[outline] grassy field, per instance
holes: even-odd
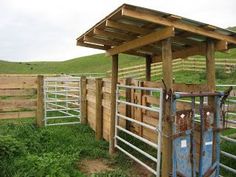
[[[36,128],[33,124],[29,123],[17,125],[12,123],[5,123],[0,125],[0,176],[3,177],[86,177],[88,174],[82,170],[82,166],[81,162],[84,160],[95,159],[106,161],[106,164],[109,168],[109,170],[92,174],[97,177],[110,176],[130,176],[131,166],[132,162],[122,154],[118,154],[113,157],[109,156],[108,151],[108,143],[104,141],[96,141],[94,137],[94,132],[89,127],[84,125],[70,126],[62,126],[42,128]]]
[[[111,58],[107,57],[106,58],[104,54],[96,54],[98,55],[93,55],[64,61],[60,62],[12,62],[0,61],[0,73],[9,74],[21,73],[22,74],[52,74],[56,73],[57,74],[64,73],[68,74],[81,73],[104,73],[109,70],[111,70]],[[119,60],[119,67],[122,68],[130,66],[132,66],[140,64],[144,64],[145,61],[144,58],[121,54]],[[230,50],[227,54],[223,53],[216,53],[216,57],[219,58],[236,58],[236,49],[232,50]]]

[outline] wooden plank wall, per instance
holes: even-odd
[[[102,80],[102,86],[101,84],[102,90],[102,137],[107,141],[109,141],[110,129],[110,115],[111,111],[110,107],[111,103],[111,80],[106,78]],[[87,96],[87,118],[89,126],[95,131],[96,131],[96,100],[95,79],[87,78],[87,83],[86,87],[87,91],[86,98]],[[150,111],[145,111],[139,108],[131,107],[131,112],[130,117],[154,126],[158,123],[158,114]],[[158,105],[159,101],[155,96],[151,96],[147,93],[137,91],[132,89],[130,93],[132,103],[137,103],[143,105]],[[140,127],[133,123],[131,123],[129,129],[133,132],[142,136],[156,143],[156,134],[152,131],[145,128]],[[137,86],[154,87],[160,87],[160,84],[156,84],[153,82],[144,82],[132,79],[129,85]],[[126,105],[120,104],[118,107],[119,114],[126,115],[128,114],[128,109]],[[121,90],[120,94],[123,98],[127,100],[129,92],[125,90]],[[119,120],[119,125],[127,129],[127,122],[123,120]],[[127,83],[127,79],[119,79],[118,83],[123,85]]]
[[[7,75],[5,76],[0,76],[0,120],[5,119],[11,119],[30,118],[34,118],[36,117],[37,105],[37,101],[38,77],[34,76],[13,76]]]

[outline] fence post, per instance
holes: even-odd
[[[36,119],[36,123],[38,127],[42,127],[43,126],[44,112],[44,104],[43,83],[44,79],[43,75],[38,75],[37,78],[38,85],[37,88],[37,104]]]
[[[81,76],[80,83],[80,89],[81,93],[80,98],[81,96],[80,100],[81,108],[80,106],[81,112],[81,124],[87,124],[87,102],[86,98],[87,100],[86,95],[87,95],[86,90],[87,81],[85,76]]]
[[[103,125],[102,116],[102,79],[100,78],[96,78],[95,82],[96,86],[96,116],[95,125],[96,125],[95,129],[96,139],[98,140],[102,139],[103,135],[102,134],[103,130],[102,132],[102,123]]]

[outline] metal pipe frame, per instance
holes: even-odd
[[[163,97],[163,93],[162,89],[153,88],[141,87],[131,86],[121,85],[117,85],[116,94],[116,108],[115,135],[115,147],[137,162],[143,166],[158,177],[160,176],[160,172],[161,146],[162,121],[162,112],[163,102],[162,104]],[[156,108],[152,108],[145,106],[120,100],[119,97],[119,93],[121,88],[152,91],[161,93],[160,94],[160,106]],[[118,111],[118,104],[125,104],[142,109],[148,110],[150,111],[157,112],[159,115],[159,124],[155,127],[136,120],[121,114]],[[158,143],[156,144],[138,135],[119,126],[119,119],[123,119],[144,127],[154,131],[157,133],[158,137]],[[157,156],[156,158],[152,156],[143,150],[137,147],[124,139],[118,135],[118,131],[121,131],[135,138],[156,149],[157,149]],[[156,170],[155,170],[148,165],[143,162],[129,152],[127,151],[119,145],[118,146],[118,141],[119,141],[127,145],[138,152],[151,160],[156,163]]]
[[[45,109],[44,113],[45,119],[44,117],[45,126],[60,125],[64,125],[75,124],[80,123],[80,97],[81,93],[80,86],[80,78],[78,77],[56,77],[58,78],[52,77],[54,78],[45,78],[44,81],[44,103],[45,101],[44,108]],[[48,120],[65,119],[69,118],[73,118],[73,117],[78,119],[79,121],[68,122],[54,123],[48,123]],[[55,112],[53,111],[63,113],[65,115],[59,116],[48,116],[47,113],[50,112]],[[72,84],[77,84],[77,87],[74,86],[70,86]],[[57,96],[62,96],[62,99],[58,99]],[[78,107],[79,108],[71,107],[72,106],[70,105],[74,105]],[[65,85],[58,85],[58,83],[62,83]],[[78,94],[74,95],[76,91]],[[73,111],[72,113],[68,111]],[[71,98],[75,98],[76,99],[71,99]],[[64,95],[65,99],[63,97]]]

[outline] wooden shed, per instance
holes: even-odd
[[[210,92],[215,92],[215,60],[214,55],[215,51],[225,51],[236,46],[236,33],[231,31],[207,24],[199,22],[175,15],[162,12],[126,4],[125,3],[86,32],[77,38],[77,45],[97,49],[105,50],[107,56],[112,56],[112,77],[111,110],[111,119],[110,126],[111,130],[110,141],[110,153],[114,152],[114,142],[115,110],[115,94],[118,75],[118,54],[123,53],[138,56],[143,56],[146,60],[146,80],[150,80],[150,73],[151,63],[162,61],[163,71],[163,79],[165,86],[166,93],[171,90],[173,90],[173,84],[172,61],[179,58],[185,58],[196,55],[201,55],[206,57],[206,70],[207,90]],[[172,140],[163,136],[162,148],[162,176],[169,176],[172,170]],[[171,115],[171,105],[170,100],[166,99],[164,102],[163,123],[163,134],[170,135],[172,134],[172,130],[171,126],[172,122],[168,120]],[[200,85],[197,91],[204,91]],[[186,88],[182,87],[185,92]]]

